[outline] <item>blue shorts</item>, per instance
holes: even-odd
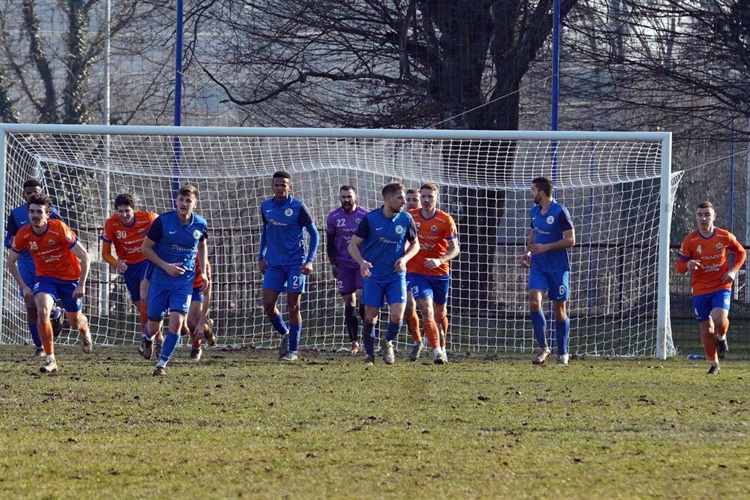
[[[432,298],[436,304],[447,304],[450,285],[450,275],[436,276],[413,273],[408,273],[406,277],[407,283],[407,289],[413,296],[416,301],[425,298]]]
[[[336,282],[338,291],[341,295],[345,295],[353,293],[358,289],[363,289],[363,278],[359,268],[349,268],[339,267],[338,270],[337,280]]]
[[[142,280],[145,279],[151,261],[145,260],[135,264],[129,264],[126,270],[122,275],[127,289],[133,302],[137,302],[141,299],[140,294],[140,285]]]
[[[696,319],[697,322],[703,322],[708,320],[713,309],[718,308],[724,309],[728,311],[730,310],[731,297],[731,290],[727,289],[723,289],[706,294],[693,296],[693,302]]]
[[[33,260],[22,258],[17,261],[18,270],[20,274],[23,281],[29,289],[34,290],[35,285],[36,281],[36,270]],[[19,291],[21,296],[23,297],[23,293],[22,288],[19,287]]]
[[[541,290],[543,292],[548,292],[549,298],[554,301],[567,301],[569,297],[569,271],[564,271],[553,273],[545,273],[538,268],[533,266],[530,268],[529,281],[529,289]]]
[[[201,293],[201,287],[194,287],[192,291],[191,302],[196,302],[203,303],[204,301],[204,295],[202,291]]]
[[[50,294],[55,302],[60,299],[64,308],[68,312],[79,312],[82,308],[82,302],[80,298],[74,298],[73,293],[78,285],[78,280],[70,281],[41,276],[36,278],[36,282],[33,288],[34,295],[41,293]]]
[[[150,320],[155,321],[159,320],[165,316],[167,311],[187,313],[189,309],[192,296],[192,280],[183,283],[179,282],[175,283],[162,283],[151,281],[149,284],[148,296],[147,300],[148,316]]]
[[[304,293],[305,289],[306,276],[300,273],[302,264],[291,266],[268,266],[266,272],[263,277],[263,281],[262,288],[281,292]]]
[[[406,281],[404,273],[388,281],[377,281],[372,278],[365,278],[363,285],[363,298],[362,303],[366,306],[379,308],[384,305],[384,297],[389,305],[406,302]]]

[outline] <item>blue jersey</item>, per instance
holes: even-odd
[[[263,223],[259,261],[264,259],[269,266],[301,266],[304,262],[313,262],[317,248],[319,235],[309,210],[303,202],[289,196],[280,205],[273,197],[263,201],[261,205],[261,215]],[[308,252],[305,251],[304,228],[310,233],[310,248]]]
[[[413,243],[417,237],[417,230],[413,219],[409,213],[405,211],[397,213],[393,218],[387,218],[383,212],[384,206],[365,215],[355,233],[358,237],[363,239],[361,254],[364,259],[372,264],[370,271],[371,277],[377,280],[389,280],[398,275],[405,275],[405,270],[399,273],[394,272],[395,262],[405,255],[406,249],[406,241]]]
[[[531,220],[531,227],[533,231],[533,242],[539,244],[549,244],[563,239],[563,232],[573,229],[571,217],[566,208],[553,199],[547,212],[543,213],[540,205],[535,206],[530,210]],[[567,249],[550,250],[540,254],[532,255],[531,265],[538,268],[544,272],[557,272],[570,271],[570,263]]]
[[[28,214],[28,206],[24,204],[13,209],[10,213],[6,227],[6,234],[4,242],[6,248],[11,248],[11,242],[19,230],[30,222]],[[33,264],[31,256],[28,250],[25,248],[18,259],[26,261]],[[53,206],[50,212],[50,219],[60,219],[59,215],[56,209]]]
[[[180,276],[176,277],[171,276],[158,266],[154,266],[153,273],[151,278],[152,282],[163,283],[168,282],[175,283],[175,281],[192,283],[195,277],[195,270],[196,256],[199,242],[207,237],[207,221],[202,217],[194,213],[186,225],[180,220],[177,211],[171,211],[161,215],[155,219],[148,231],[147,237],[155,242],[154,249],[157,255],[167,263],[181,263],[182,267],[186,272]]]

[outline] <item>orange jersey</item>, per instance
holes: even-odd
[[[687,272],[687,261],[694,260],[700,262],[700,267],[692,271],[692,289],[693,295],[702,295],[724,289],[731,289],[733,282],[724,283],[724,276],[730,269],[727,251],[732,252],[735,256],[734,269],[739,269],[745,261],[746,253],[733,234],[725,229],[715,228],[713,235],[707,238],[702,236],[697,230],[687,236],[683,242],[678,256],[677,271],[682,273]]]
[[[407,264],[407,272],[433,276],[444,276],[450,273],[450,265],[447,261],[435,269],[425,269],[424,264],[425,259],[432,258],[438,259],[446,255],[449,247],[449,241],[458,237],[457,229],[454,221],[450,215],[441,210],[437,210],[431,218],[424,218],[420,209],[408,210],[416,224],[420,251]]]
[[[203,280],[201,276],[201,269],[198,255],[196,252],[195,278],[194,279],[193,288],[201,288],[203,285]],[[207,260],[207,274],[210,281],[211,267]]]
[[[143,242],[152,223],[157,216],[157,214],[147,211],[135,211],[134,220],[131,226],[125,225],[117,214],[113,215],[106,220],[102,237],[103,241],[114,244],[117,255],[120,260],[127,264],[136,264],[147,259],[141,249]]]
[[[18,253],[28,250],[33,259],[36,269],[36,275],[68,281],[79,280],[81,275],[80,260],[72,253],[71,249],[78,241],[77,235],[63,222],[58,219],[50,219],[46,230],[40,235],[33,233],[31,224],[26,225],[18,231],[13,242],[12,250]]]

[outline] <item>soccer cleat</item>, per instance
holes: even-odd
[[[728,348],[728,343],[726,339],[726,336],[723,341],[719,341],[717,336],[716,344],[716,348],[719,360],[720,359],[724,359],[729,349]]]
[[[289,335],[288,333],[284,335],[282,335],[279,347],[279,358],[282,358],[288,354],[289,350],[288,351],[289,343]]]
[[[359,353],[360,351],[360,346],[358,342],[354,341],[351,344],[351,346],[350,351],[352,355],[355,355]]]
[[[62,331],[63,327],[63,315],[62,311],[57,308],[55,310],[59,310],[59,314],[57,318],[50,317],[50,321],[52,326],[54,338],[58,338]],[[54,310],[53,312],[54,315]]]
[[[45,356],[45,352],[43,347],[36,347],[35,350],[34,356],[36,357],[40,357]]]
[[[447,354],[443,351],[441,349],[441,351],[435,354],[434,360],[434,364],[439,365],[447,364],[448,360],[447,358]]]
[[[204,336],[206,340],[207,345],[213,347],[216,342],[216,335],[214,327],[214,323],[211,318],[207,318],[205,323]]]
[[[143,336],[138,350],[143,356],[146,360],[150,360],[152,356],[153,350],[153,341],[146,338],[148,337]]]
[[[707,373],[709,375],[718,375],[720,371],[720,368],[718,364],[712,364],[709,369]]]
[[[163,345],[163,338],[161,334],[157,334],[153,341],[153,353],[156,360],[160,359],[162,353]]]
[[[92,353],[93,343],[91,337],[90,332],[87,331],[86,333],[80,333],[81,345],[83,352],[88,353]]]
[[[392,343],[391,341],[387,341],[384,337],[381,341],[381,345],[383,352],[383,359],[386,364],[393,364],[395,361],[395,355]]]
[[[192,360],[198,361],[201,359],[202,355],[202,349],[203,348],[199,347],[197,348],[193,348],[191,349],[190,358]]]
[[[43,373],[49,374],[57,371],[58,367],[55,359],[54,358],[46,361],[42,367],[39,370]]]
[[[374,355],[367,355],[365,359],[365,366],[370,366],[374,365],[375,357]]]
[[[568,366],[569,362],[569,354],[565,353],[567,354],[558,355],[557,358],[557,365],[566,366]]]
[[[416,342],[415,343],[411,352],[409,356],[409,360],[411,361],[415,361],[419,358],[422,351],[424,347],[423,343],[421,340]]]
[[[167,376],[167,373],[165,368],[163,367],[157,366],[153,372],[153,376],[163,377]]]
[[[289,362],[293,362],[298,360],[298,353],[295,351],[288,351],[286,355],[281,358],[280,357],[281,361]]]
[[[540,348],[532,359],[532,363],[537,365],[541,365],[545,363],[546,359],[550,356],[551,352],[549,348],[545,347],[546,348]]]

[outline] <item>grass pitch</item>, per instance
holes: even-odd
[[[151,377],[154,364],[139,358],[134,348],[99,348],[88,357],[76,348],[58,348],[59,373],[50,377],[39,374],[42,358],[30,358],[30,347],[0,346],[0,496],[7,498],[179,498],[278,497],[321,498],[368,497],[436,498],[542,497],[621,498],[642,497],[685,498],[750,497],[750,359],[728,356],[718,377],[706,376],[706,362],[604,359],[572,360],[569,367],[531,365],[529,356],[453,354],[449,365],[435,366],[427,360],[410,363],[402,351],[392,367],[378,359],[371,369],[363,367],[363,358],[336,353],[304,353],[296,365],[279,364],[272,351],[209,349],[200,364],[187,361],[188,349],[180,347],[165,379]]]

